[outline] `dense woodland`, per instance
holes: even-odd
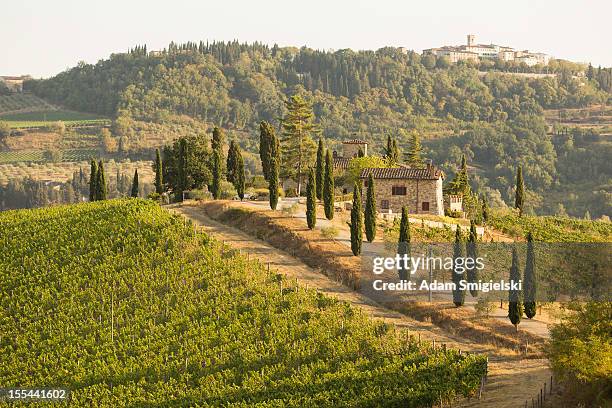
[[[612,213],[612,199],[609,188],[612,171],[606,157],[610,157],[611,147],[596,134],[574,130],[556,130],[553,136],[543,120],[543,109],[584,107],[594,104],[607,104],[610,98],[612,69],[591,67],[555,60],[546,69],[558,76],[535,79],[514,76],[492,70],[529,71],[526,67],[455,64],[395,48],[384,48],[374,51],[341,50],[333,52],[299,48],[220,42],[173,44],[161,52],[151,53],[141,46],[92,65],[82,63],[48,80],[28,82],[25,87],[39,96],[75,109],[108,115],[115,118],[114,136],[123,137],[130,134],[138,121],[168,123],[183,115],[236,132],[245,132],[251,137],[241,139],[241,148],[255,153],[259,122],[265,120],[277,125],[285,113],[285,101],[289,95],[300,94],[313,105],[316,123],[329,145],[355,135],[369,141],[375,152],[381,153],[387,136],[392,135],[405,150],[413,134],[418,133],[423,141],[426,154],[451,175],[457,170],[461,154],[466,155],[473,172],[473,190],[487,194],[493,203],[502,206],[512,199],[513,174],[517,164],[523,164],[529,196],[528,211],[543,214],[568,214],[582,217],[587,211],[594,217]],[[479,76],[479,69],[492,72]]]

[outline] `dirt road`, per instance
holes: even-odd
[[[486,353],[489,357],[489,374],[487,383],[481,400],[464,401],[454,406],[496,408],[523,407],[525,401],[538,393],[544,382],[550,378],[550,372],[544,359],[523,359],[517,356],[501,354],[493,347],[476,343],[449,335],[430,323],[417,321],[399,313],[382,307],[370,299],[328,278],[318,271],[306,265],[300,260],[274,247],[243,232],[213,220],[196,207],[183,206],[170,209],[194,221],[211,235],[252,258],[256,258],[263,262],[270,262],[271,267],[291,279],[296,279],[300,285],[311,288],[315,288],[319,291],[335,298],[346,301],[359,308],[372,317],[393,324],[400,329],[409,331],[414,337],[423,341],[432,341],[465,351],[480,353]]]

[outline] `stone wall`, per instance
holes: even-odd
[[[378,213],[391,211],[395,213],[401,212],[403,206],[407,206],[408,210],[410,214],[430,214],[444,216],[442,184],[442,178],[435,180],[419,180],[397,179],[374,179],[375,187],[376,205]],[[392,187],[406,187],[406,195],[392,195]],[[361,180],[364,182],[363,195],[364,204],[365,206],[366,193],[365,180]],[[388,209],[383,208],[383,200],[387,200],[389,204]],[[429,210],[423,210],[423,202],[429,203]]]

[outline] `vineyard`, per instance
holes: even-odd
[[[492,227],[509,235],[522,239],[526,236],[527,232],[531,231],[535,240],[542,242],[612,242],[612,223],[608,222],[598,221],[582,220],[573,218],[553,216],[525,216],[519,217],[517,214],[506,211],[502,212],[493,212],[492,216],[488,222],[488,226]]]
[[[42,99],[30,94],[13,94],[11,95],[0,95],[0,116],[4,113],[18,111],[49,111],[56,108]]]
[[[11,181],[21,180],[25,178],[31,178],[35,180],[55,181],[62,182],[72,179],[73,173],[82,169],[87,172],[90,165],[89,161],[90,155],[87,160],[55,163],[21,162],[16,163],[0,164],[0,184],[5,184]],[[131,176],[137,168],[139,176],[143,182],[147,183],[152,182],[154,175],[152,168],[152,162],[148,161],[129,161],[117,162],[111,160],[105,163],[105,167],[110,177],[109,181],[113,181],[117,172]],[[1,158],[6,153],[0,153]]]
[[[62,386],[70,389],[72,405],[127,406],[141,405],[226,406],[390,406],[420,407],[475,393],[485,369],[484,357],[430,349],[418,345],[388,325],[370,320],[352,307],[290,282],[260,265],[230,251],[153,203],[137,200],[116,200],[36,210],[9,211],[0,214],[0,346],[0,382],[5,386]]]
[[[32,150],[30,151],[10,151],[0,152],[0,164],[23,162],[39,163],[49,161],[45,156],[44,151],[40,150]],[[88,160],[93,157],[97,157],[99,154],[97,149],[67,149],[61,151],[61,161],[67,162],[84,161]]]
[[[71,127],[106,125],[110,124],[110,120],[104,118],[99,115],[73,111],[52,109],[43,107],[39,108],[32,107],[26,111],[22,112],[7,113],[3,114],[0,111],[0,120],[8,123],[10,127],[16,129],[37,128],[41,128],[49,126],[58,121],[62,121],[66,126]],[[24,95],[25,98],[30,95]]]

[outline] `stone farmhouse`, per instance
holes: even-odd
[[[405,166],[394,168],[367,168],[362,170],[360,177],[363,183],[364,191],[367,186],[368,178],[371,173],[375,183],[375,196],[377,209],[381,214],[390,212],[397,213],[401,212],[402,208],[406,205],[410,214],[428,214],[444,216],[443,185],[444,173],[429,162],[425,168],[413,168]],[[364,206],[366,197],[364,193]]]

